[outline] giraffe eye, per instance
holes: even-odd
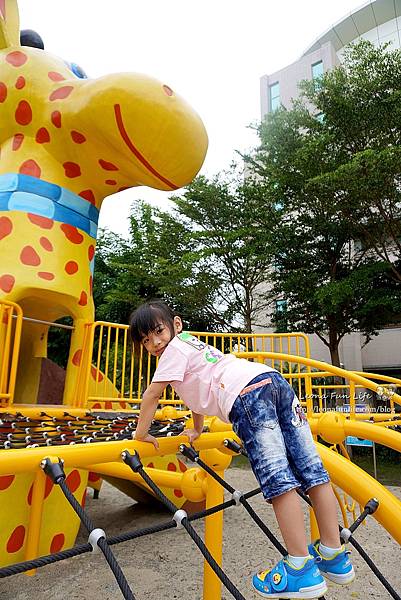
[[[77,64],[73,62],[66,62],[67,65],[74,74],[75,75],[79,78],[83,79],[87,79],[88,77],[84,70]]]

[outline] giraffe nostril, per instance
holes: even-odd
[[[165,85],[163,85],[163,89],[165,93],[169,96],[172,96],[173,95],[173,91],[169,86]]]

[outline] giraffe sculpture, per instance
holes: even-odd
[[[0,0],[0,297],[18,303],[27,317],[52,322],[64,316],[72,316],[74,326],[67,369],[64,403],[71,402],[80,363],[84,326],[94,320],[92,283],[98,215],[104,197],[133,186],[144,185],[162,190],[174,190],[190,182],[202,165],[207,147],[207,136],[200,117],[170,87],[144,75],[123,73],[92,79],[78,78],[64,61],[40,49],[20,46],[17,0]],[[15,400],[35,403],[42,359],[47,356],[47,325],[24,323]]]

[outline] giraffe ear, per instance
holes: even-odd
[[[0,0],[0,49],[4,49],[13,46],[20,46],[19,35],[19,17],[17,0]]]

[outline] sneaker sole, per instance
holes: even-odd
[[[320,571],[323,576],[327,579],[339,585],[347,585],[352,582],[355,578],[355,572],[352,566],[352,570],[345,574],[339,574],[331,573]]]
[[[253,589],[261,596],[266,598],[279,599],[292,599],[307,600],[321,597],[327,592],[328,588],[325,582],[323,582],[315,586],[311,586],[302,591],[302,587],[299,592],[287,592],[272,594],[266,594],[260,591],[252,585]]]

